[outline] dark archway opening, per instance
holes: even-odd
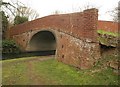
[[[98,44],[100,45],[100,52],[102,57],[112,55],[117,55],[117,48],[112,46],[107,46],[102,44]]]
[[[38,56],[42,56],[55,55],[56,51],[56,44],[57,46],[56,41],[57,43],[55,35],[51,32],[49,31],[41,31],[39,32],[32,36],[32,37],[28,45],[30,45],[28,47],[28,51],[26,52],[20,52],[18,56],[18,54],[11,54],[3,55],[2,58],[4,60],[8,59],[21,58],[27,57]]]
[[[36,55],[55,55],[56,49],[56,40],[55,36],[52,32],[48,31],[41,31],[39,32],[34,35],[33,36],[30,41],[29,44],[29,52],[30,52]]]

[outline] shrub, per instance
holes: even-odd
[[[28,21],[28,18],[26,17],[16,16],[14,20],[14,25],[22,24],[23,23]]]
[[[10,40],[3,40],[2,43],[2,53],[19,53],[20,51],[19,47],[18,46],[14,41]]]

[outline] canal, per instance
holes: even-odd
[[[2,55],[2,60],[11,59],[19,58],[23,57],[27,57],[38,56],[44,56],[55,55],[55,50],[51,50],[53,51],[38,51],[28,52],[14,53],[5,54],[4,52]]]

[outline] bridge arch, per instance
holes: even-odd
[[[42,30],[40,31],[39,31],[33,35],[30,39],[29,44],[28,42],[29,47],[29,51],[56,51],[57,43],[57,41],[55,33],[51,32],[53,31],[46,30]]]
[[[38,51],[55,50],[57,44],[57,49],[55,57],[57,58],[57,60],[73,66],[77,67],[81,69],[87,69],[93,66],[94,66],[95,62],[96,64],[101,55],[100,56],[99,44],[97,38],[98,37],[97,34],[96,29],[97,31],[98,17],[98,10],[93,8],[94,9],[83,10],[85,11],[78,13],[80,12],[75,13],[59,15],[54,15],[48,16],[41,18],[28,22],[12,27],[9,30],[8,34],[9,38],[15,40],[18,45],[20,46],[21,50],[26,52],[33,51]],[[47,35],[49,39],[47,41],[46,38]],[[40,40],[38,39],[41,38]],[[57,37],[57,41],[56,39]]]

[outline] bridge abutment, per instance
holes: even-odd
[[[30,43],[32,37],[39,32],[44,31],[49,31],[53,32],[56,39],[56,58],[60,61],[66,64],[68,64],[77,67],[81,69],[87,69],[93,67],[100,57],[100,53],[99,44],[97,38],[97,32],[98,14],[98,10],[96,9],[89,9],[79,13],[65,14],[53,15],[45,17],[21,24],[17,26],[12,27],[10,31],[10,37],[16,41],[19,45],[23,51],[33,51],[31,50],[32,44],[29,47]],[[43,42],[38,41],[38,44]],[[40,46],[38,46],[38,49],[40,49]],[[34,44],[37,44],[37,42],[35,39],[36,43]],[[34,39],[33,41],[32,43],[34,43]],[[40,36],[41,37],[39,34],[38,37]],[[45,40],[40,40],[43,41]],[[49,43],[48,45],[50,45]],[[43,36],[44,38],[44,35]]]

